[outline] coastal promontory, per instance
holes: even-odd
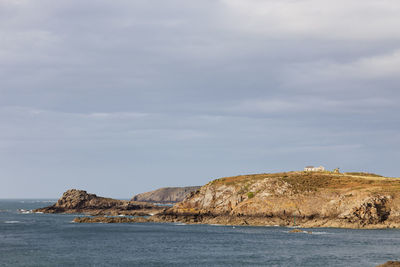
[[[167,210],[154,216],[152,220],[191,223],[229,224],[236,225],[271,225],[313,227],[373,228],[400,228],[400,179],[383,177],[378,175],[365,173],[337,173],[326,171],[314,172],[298,171],[268,174],[245,175],[216,179],[203,186],[200,190],[191,193],[186,199]]]
[[[278,173],[245,175],[221,178],[212,181],[198,189],[191,191],[183,201],[177,203],[172,207],[163,207],[146,202],[128,201],[99,197],[81,190],[69,190],[53,205],[35,211],[49,213],[82,213],[104,217],[78,218],[75,222],[179,222],[193,224],[256,225],[264,226],[298,226],[306,228],[319,227],[364,228],[370,229],[377,228],[400,228],[400,178],[390,178],[368,173],[343,173],[324,171],[295,171]],[[127,219],[111,219],[107,217],[116,215],[149,216],[144,219],[131,218]],[[148,194],[146,199],[150,199],[152,194]]]

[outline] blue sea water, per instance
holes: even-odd
[[[246,266],[250,265],[259,266],[373,266],[392,260],[400,260],[400,230],[311,229],[312,234],[301,233],[297,234],[289,233],[290,228],[276,227],[257,227],[202,225],[189,225],[168,223],[106,224],[79,224],[71,222],[76,215],[50,214],[20,214],[17,209],[31,209],[48,205],[54,201],[32,200],[0,200],[0,266]]]

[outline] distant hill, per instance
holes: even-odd
[[[187,195],[188,195],[192,192],[196,191],[202,187],[198,186],[191,186],[189,187],[169,187],[161,188],[156,190],[135,195],[132,199],[132,201],[152,202],[159,203],[174,203],[183,201]]]

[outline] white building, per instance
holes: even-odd
[[[304,169],[304,171],[314,172],[325,171],[325,168],[322,166],[317,167],[311,166],[306,166]]]

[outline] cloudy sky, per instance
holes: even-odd
[[[242,174],[300,170],[306,165],[323,165],[329,169],[339,167],[344,171],[365,171],[400,177],[398,161],[400,156],[400,2],[396,0],[218,0],[145,0],[88,1],[68,0],[0,0],[0,198],[35,197],[59,197],[62,192],[70,188],[78,188],[109,197],[128,198],[134,194],[165,186],[202,185],[215,178]]]

